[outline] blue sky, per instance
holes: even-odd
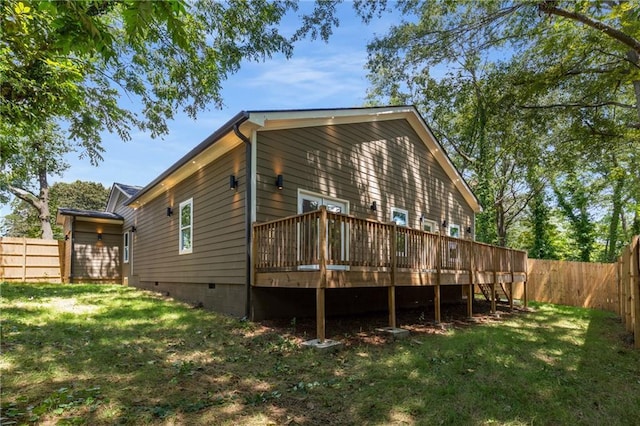
[[[397,18],[387,13],[367,26],[356,16],[351,4],[347,3],[339,6],[341,22],[328,43],[306,40],[297,44],[292,58],[288,60],[282,56],[275,56],[263,63],[244,63],[238,73],[231,76],[223,85],[224,109],[201,112],[195,121],[182,114],[178,114],[175,120],[169,123],[170,133],[162,139],[153,139],[145,133],[133,133],[133,140],[125,143],[115,135],[103,134],[104,160],[98,167],[91,166],[86,159],[80,160],[77,153],[67,156],[71,166],[62,177],[51,177],[50,184],[58,181],[69,182],[79,180],[99,182],[109,188],[113,182],[144,186],[233,116],[241,110],[272,109],[323,108],[360,106],[364,103],[368,84],[364,67],[366,60],[366,44],[376,35],[382,35]],[[299,22],[294,15],[283,22],[280,30],[286,35],[292,34]],[[313,3],[302,3],[297,15],[310,7]]]

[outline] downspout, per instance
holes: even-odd
[[[251,219],[252,185],[251,186],[252,178],[252,152],[251,141],[245,135],[240,132],[239,127],[240,122],[233,125],[234,134],[245,143],[245,166],[246,174],[245,211],[245,217],[246,261],[246,293],[245,316],[248,320],[251,316],[251,281],[252,259],[251,255],[252,247],[252,223]]]

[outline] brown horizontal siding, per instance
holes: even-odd
[[[441,223],[444,219],[463,228],[472,225],[473,211],[405,119],[389,121],[314,127],[259,132],[257,156],[257,221],[265,221],[297,213],[297,192],[298,188],[350,201],[350,214],[389,222],[392,206],[409,211],[409,226],[419,228],[418,219],[423,212],[428,219]],[[275,189],[274,182],[277,174],[283,174],[285,184],[282,192]],[[368,208],[375,200],[379,209],[374,213]]]
[[[118,282],[121,277],[121,247],[122,241],[120,225],[98,223],[76,220],[73,233],[73,255],[71,269],[73,282],[95,280],[107,280],[111,282]],[[102,240],[98,240],[98,233],[102,233]]]
[[[235,285],[245,285],[245,260],[246,254],[244,209],[246,182],[244,160],[245,156],[244,145],[232,150],[137,210],[134,219],[137,230],[133,239],[133,275],[139,277],[139,282],[210,283],[221,283]],[[179,224],[179,204],[193,197],[193,252],[189,254],[179,254],[178,242]],[[228,177],[234,173],[241,183],[237,191],[230,191]],[[165,210],[171,205],[174,214],[168,218]]]

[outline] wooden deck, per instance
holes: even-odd
[[[474,285],[488,285],[491,289],[492,312],[496,309],[495,285],[506,285],[510,294],[513,283],[524,283],[526,305],[527,252],[499,247],[399,226],[394,223],[384,223],[327,211],[323,205],[320,210],[253,225],[253,259],[252,284],[259,287],[315,288],[319,341],[324,341],[324,293],[326,289],[357,287],[388,287],[389,303],[389,326],[395,328],[395,286],[433,286],[435,295],[435,320],[440,322],[440,285],[468,286],[468,294],[473,294]],[[472,315],[472,297],[468,297],[468,315]]]

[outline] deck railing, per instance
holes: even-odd
[[[434,285],[435,320],[440,322],[440,284],[455,284],[468,286],[467,294],[472,294],[475,283],[490,286],[493,313],[496,309],[496,284],[507,282],[510,288],[515,281],[526,282],[527,253],[522,251],[489,245],[400,226],[328,211],[324,205],[320,210],[253,225],[253,264],[254,285],[270,286],[311,287],[316,289],[317,339],[323,343],[325,336],[325,289],[329,286],[388,286],[389,327],[396,328],[395,286],[408,285]],[[472,315],[473,297],[467,297],[468,316]]]
[[[373,268],[383,270],[395,264],[395,268],[419,271],[465,271],[507,273],[526,273],[526,252],[423,231],[399,226],[394,223],[385,223],[338,213],[319,210],[267,222],[254,224],[254,265],[257,273],[313,270],[320,266],[320,240],[326,241],[326,265],[337,269],[347,267]],[[322,216],[326,218],[324,239],[320,234]]]

